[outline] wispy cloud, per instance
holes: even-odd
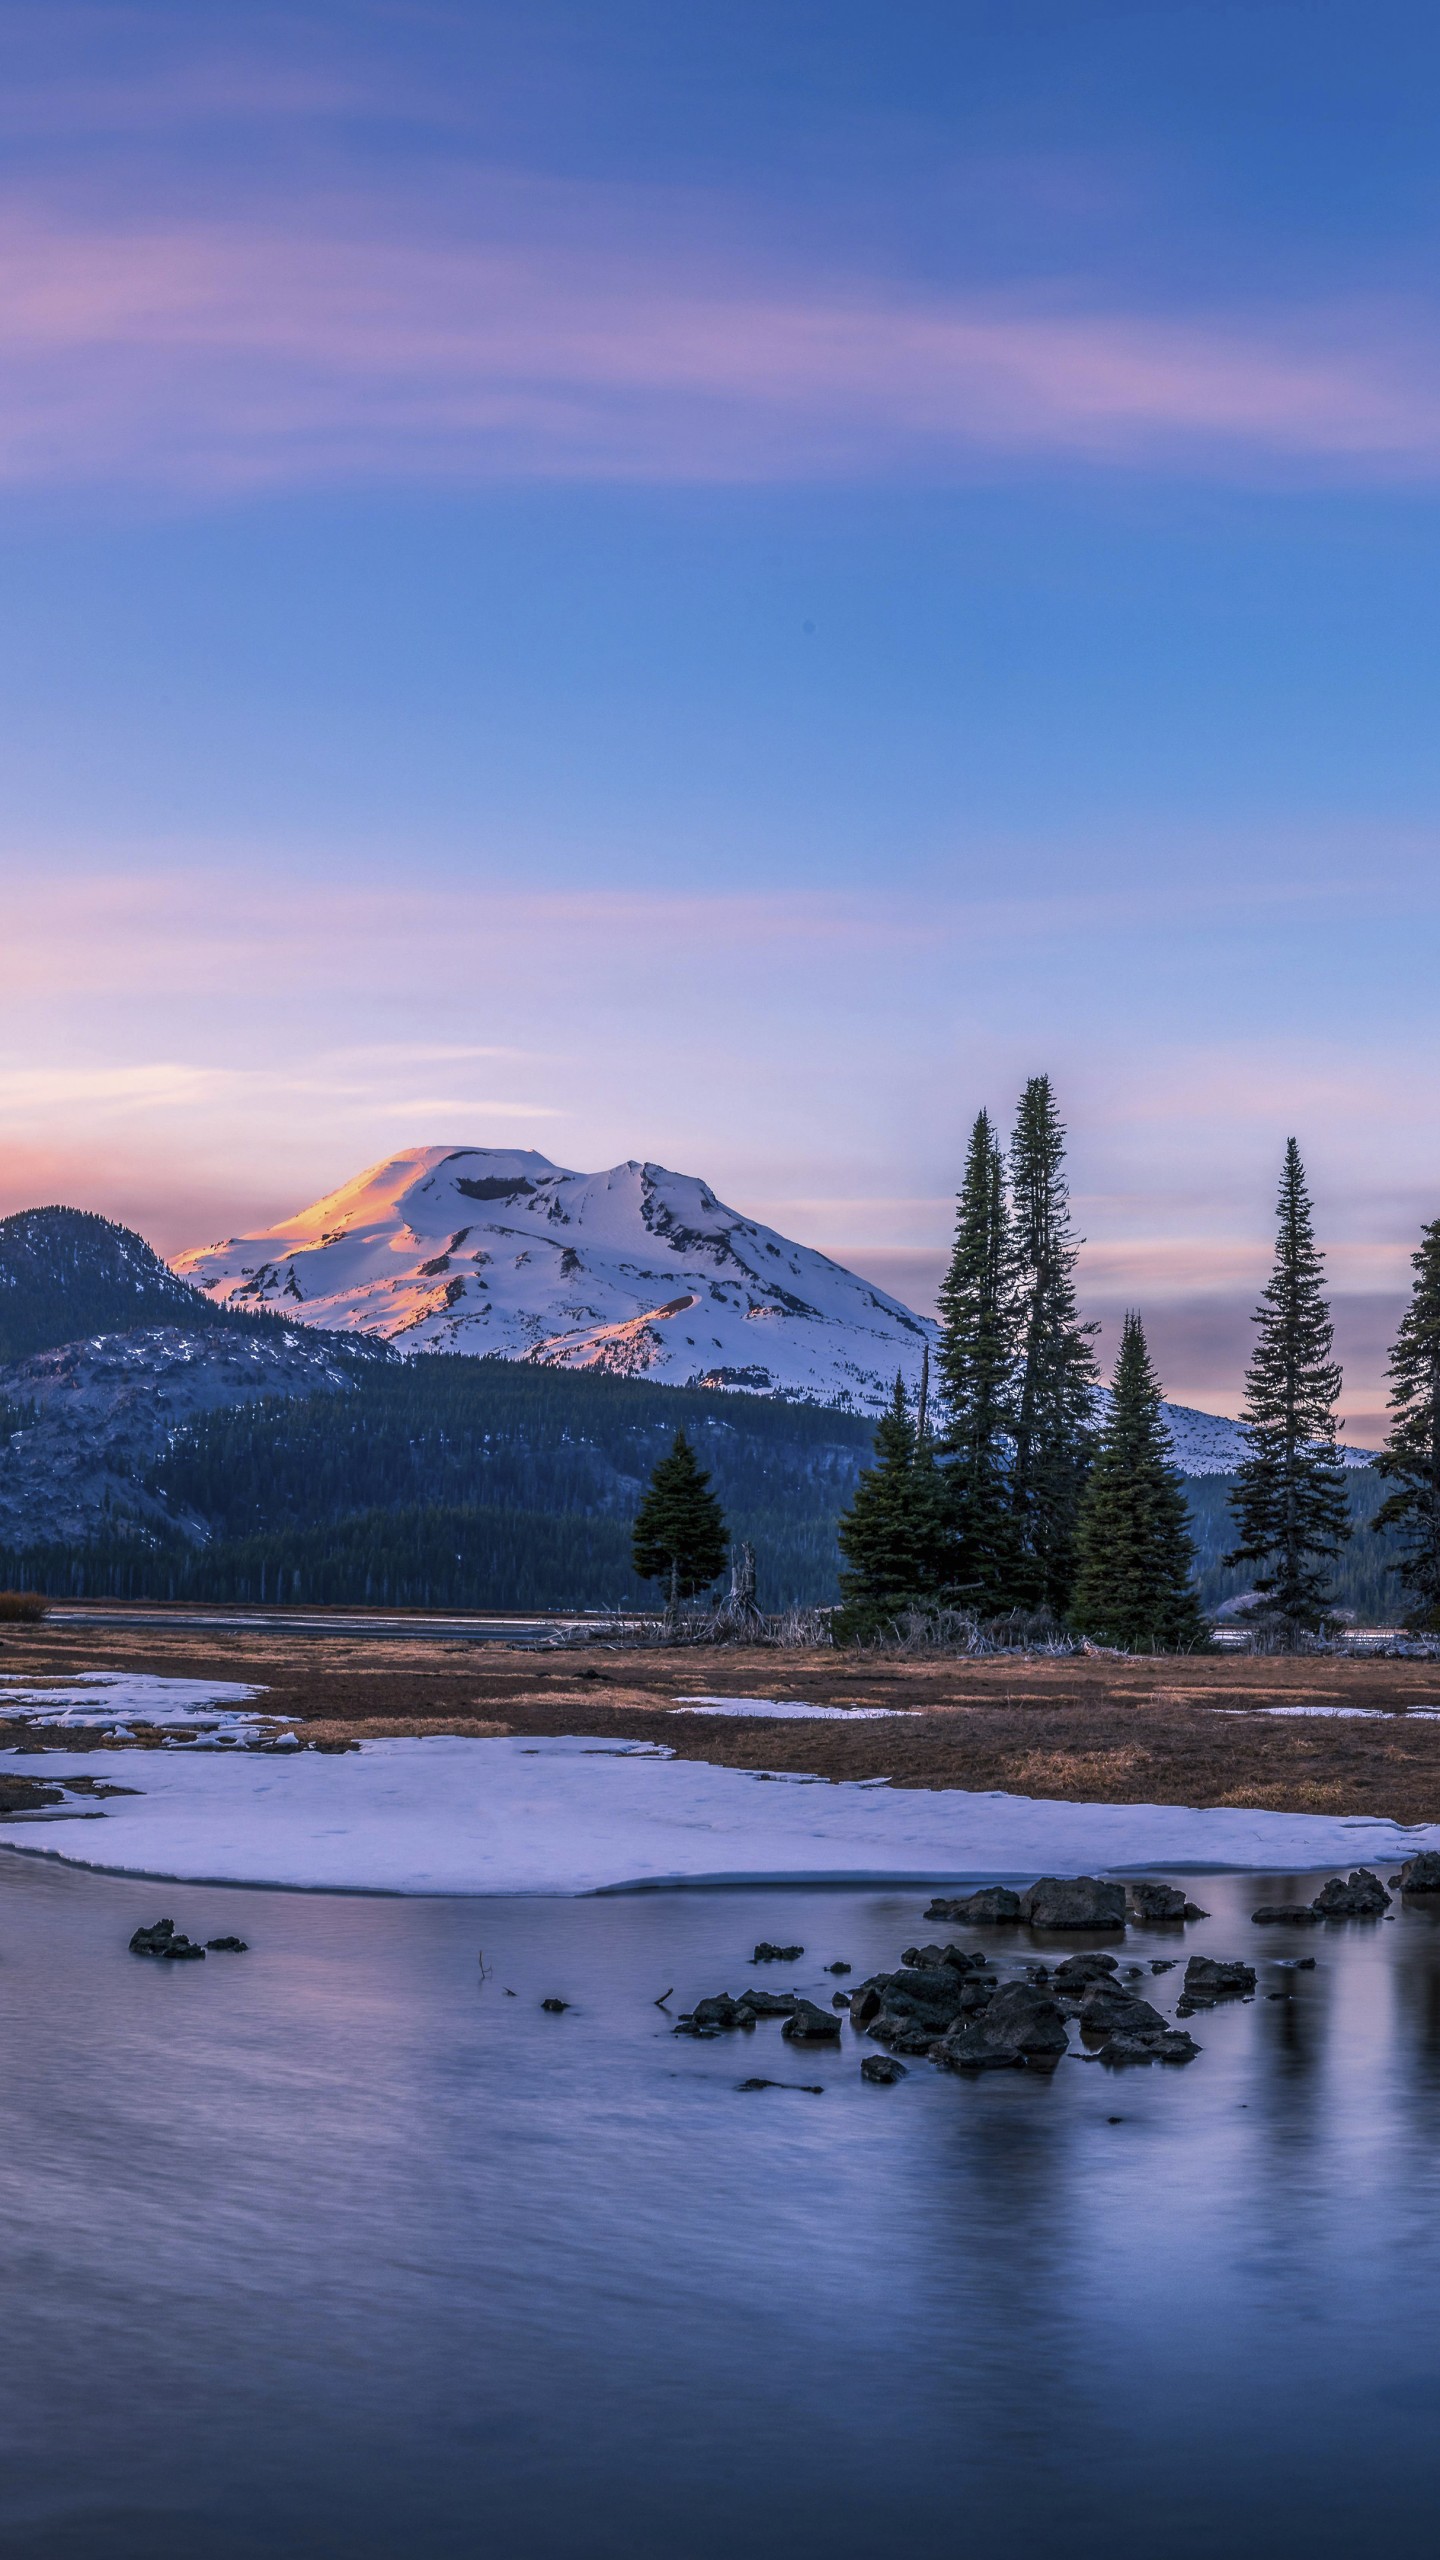
[[[1016,292],[941,293],[836,274],[777,272],[760,260],[617,243],[612,209],[576,185],[529,221],[512,209],[462,236],[366,205],[298,205],[280,219],[89,221],[14,194],[0,208],[0,480],[116,479],[207,488],[380,476],[786,481],[900,471],[952,473],[998,457],[1427,475],[1440,466],[1440,342],[1426,313],[1386,304],[1187,316],[1125,307],[1065,280]]]

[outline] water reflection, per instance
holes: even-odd
[[[0,2248],[6,2304],[0,2516],[7,2553],[119,2560],[341,2559],[732,2560],[737,2549],[851,2560],[877,2552],[1025,2560],[1051,2540],[1081,2558],[1162,2545],[1175,2560],[1333,2553],[1420,2529],[1436,2487],[1426,2420],[1440,2355],[1435,2095],[1440,2082],[1440,1924],[1420,1908],[1375,1925],[1253,1930],[1256,1901],[1309,1898],[1317,1879],[1207,1878],[1188,1947],[1257,1964],[1257,2000],[1197,2015],[1198,2063],[1117,2074],[1089,2060],[966,2084],[919,2066],[893,2091],[862,2085],[853,2042],[838,2059],[793,2053],[773,2025],[716,2046],[677,2042],[655,1998],[742,1987],[757,1937],[803,1941],[807,1956],[783,1977],[828,2003],[834,1956],[868,1972],[919,1933],[920,1894],[728,1893],[478,1905],[162,1888],[0,1859]],[[238,1929],[252,1956],[170,1968],[129,1958],[129,1930],[164,1909],[200,1936]],[[825,2096],[737,2087],[752,2072],[825,2084]],[[1173,1953],[1159,1931],[1132,1934],[1125,1956]],[[1136,1985],[1171,2008],[1178,1971]]]

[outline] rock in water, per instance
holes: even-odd
[[[1020,1896],[1021,1916],[1034,1928],[1052,1930],[1079,1929],[1122,1930],[1126,1924],[1125,1889],[1122,1883],[1082,1876],[1075,1878],[1041,1878]]]
[[[1020,1896],[1010,1888],[994,1886],[980,1889],[963,1899],[934,1899],[924,1915],[927,1920],[968,1923],[972,1925],[998,1925],[1018,1923],[1021,1917]]]
[[[750,2020],[789,2016],[799,1995],[793,1993],[779,1994],[755,1988],[747,1990],[734,2005],[738,2010],[748,2012]],[[732,2023],[743,2024],[748,2021],[738,2016]]]
[[[902,1965],[923,1970],[936,1970],[948,1966],[960,1974],[986,1970],[987,1960],[978,1954],[969,1953],[952,1944],[942,1945],[931,1943],[921,1947],[914,1947],[902,1951]]]
[[[1389,1908],[1391,1897],[1374,1872],[1362,1868],[1352,1871],[1347,1880],[1332,1878],[1315,1898],[1311,1908],[1318,1918],[1379,1917]]]
[[[872,1978],[853,1995],[850,2010],[851,2023],[883,2043],[909,2054],[927,2054],[958,2019],[986,2006],[994,1993],[993,1976],[960,1975],[947,1965],[933,1970],[908,1969]]]
[[[861,2065],[861,2078],[875,2085],[892,2085],[907,2076],[906,2066],[896,2058],[883,2054],[873,2054],[865,2057]]]
[[[804,2043],[838,2041],[841,2034],[841,2018],[833,2013],[825,2011],[805,1999],[798,1997],[783,2027],[782,2034],[788,2040]]]
[[[789,1962],[800,1960],[806,1950],[800,1945],[781,1946],[767,1942],[760,1942],[755,1948],[752,1963]]]
[[[692,2036],[707,2036],[742,2028],[753,2028],[757,2012],[749,2003],[726,1993],[711,1996],[699,2002],[693,2012],[683,2014],[672,2032]],[[541,2004],[548,2009],[552,2004],[547,2001]]]
[[[1390,1880],[1392,1886],[1396,1886],[1405,1894],[1440,1894],[1440,1852],[1424,1851],[1404,1862],[1398,1875]]]
[[[1082,2033],[1089,2037],[1102,2038],[1109,2036],[1147,2036],[1167,2032],[1168,2023],[1152,2004],[1125,1991],[1118,1984],[1097,1981],[1088,1988],[1079,2007],[1079,2017]]]
[[[236,1935],[227,1935],[214,1938],[206,1942],[207,1951],[232,1952],[249,1952],[248,1943]]]
[[[565,2012],[571,2004],[556,1995],[542,1999],[541,2006],[543,2011],[554,2014],[560,2014]]]
[[[1070,1994],[1081,1994],[1091,1983],[1112,1978],[1117,1970],[1117,1959],[1113,1954],[1099,1951],[1086,1951],[1067,1958],[1057,1965],[1052,1979],[1055,1991]]]
[[[130,1952],[171,1960],[204,1960],[205,1949],[177,1931],[172,1919],[163,1918],[156,1923],[136,1929],[129,1943]]]
[[[1049,2067],[1067,2051],[1068,2037],[1060,2007],[1042,1991],[1028,1984],[1011,1984],[998,1991],[980,2017],[958,2023],[935,2049],[935,2058],[946,2068],[961,2071],[1011,2067]]]
[[[1159,2032],[1133,2033],[1119,2030],[1102,2045],[1097,2058],[1103,2063],[1114,2066],[1132,2063],[1161,2062],[1175,2064],[1187,2063],[1198,2056],[1200,2048],[1185,2030],[1162,2027]]]
[[[1148,1880],[1139,1880],[1128,1885],[1126,1893],[1127,1916],[1133,1920],[1149,1923],[1183,1923],[1191,1906],[1182,1890],[1172,1885]]]
[[[1239,1960],[1225,1960],[1204,1956],[1193,1956],[1188,1963],[1182,1991],[1182,2004],[1209,2005],[1226,1998],[1251,1996],[1256,1986],[1255,1970]]]

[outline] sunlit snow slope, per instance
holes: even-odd
[[[531,1151],[430,1147],[399,1153],[267,1233],[185,1253],[173,1267],[215,1299],[243,1307],[269,1305],[315,1325],[380,1334],[400,1350],[491,1354],[677,1384],[708,1383],[874,1410],[889,1395],[898,1369],[913,1383],[931,1326],[903,1305],[844,1268],[723,1206],[702,1181],[634,1160],[593,1175],[566,1171]]]

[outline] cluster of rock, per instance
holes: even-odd
[[[841,2034],[841,2015],[823,2009],[797,1993],[779,1993],[750,1989],[737,1998],[726,1992],[701,2000],[693,2011],[682,2014],[673,2032],[697,2038],[712,2038],[735,2030],[753,2029],[762,2018],[782,2018],[782,2034],[791,2042],[806,2044],[839,2042]]]
[[[1348,1879],[1331,1878],[1309,1904],[1263,1905],[1250,1914],[1253,1922],[1261,1924],[1276,1923],[1306,1924],[1335,1919],[1379,1918],[1389,1909],[1392,1896],[1372,1871],[1362,1868],[1351,1871]],[[1440,1869],[1440,1858],[1433,1862]]]
[[[203,1960],[208,1952],[248,1952],[248,1944],[236,1935],[224,1935],[213,1938],[202,1945],[193,1941],[184,1932],[178,1932],[172,1919],[163,1918],[153,1924],[137,1928],[128,1943],[131,1953],[168,1960]]]
[[[924,1916],[929,1920],[989,1927],[1026,1925],[1040,1930],[1122,1930],[1130,1920],[1145,1923],[1183,1923],[1209,1917],[1176,1886],[1147,1880],[1129,1883],[1086,1876],[1074,1878],[1043,1878],[1020,1892],[1004,1886],[989,1886],[957,1899],[935,1898]]]
[[[943,2068],[961,2072],[1008,2068],[1051,2068],[1069,2049],[1068,2021],[1078,2021],[1083,2041],[1105,2062],[1188,2062],[1200,2051],[1192,2038],[1119,1980],[1117,1959],[1109,1953],[1088,1952],[1066,1959],[1053,1970],[1037,1965],[1026,1981],[999,1985],[984,1956],[953,1945],[906,1949],[898,1972],[874,1976],[854,1993],[850,2008],[851,2024],[898,2055],[929,2058]]]

